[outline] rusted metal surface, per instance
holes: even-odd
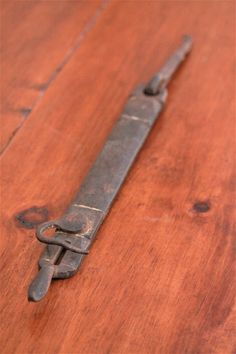
[[[37,240],[48,244],[39,261],[40,271],[29,287],[28,297],[30,301],[38,301],[44,297],[47,292],[53,278],[68,278],[75,274],[94,239],[97,231],[109,210],[130,168],[163,107],[167,97],[167,91],[166,86],[174,73],[191,49],[192,41],[190,37],[185,36],[181,45],[160,71],[147,85],[140,85],[129,98],[119,119],[113,129],[101,152],[68,210],[62,218],[39,225],[36,232]],[[51,228],[55,230],[53,237],[46,237],[45,231]]]
[[[150,95],[154,95],[163,90],[167,85],[171,79],[173,75],[184,60],[187,54],[191,51],[192,45],[192,39],[190,36],[186,35],[183,38],[182,44],[176,51],[165,63],[159,71],[148,83],[145,88],[145,93]]]

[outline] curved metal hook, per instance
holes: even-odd
[[[90,253],[86,250],[84,250],[71,244],[71,240],[66,238],[65,240],[53,238],[54,237],[48,237],[43,234],[46,230],[51,229],[53,229],[61,231],[67,231],[62,229],[57,221],[57,220],[53,221],[49,221],[39,225],[36,230],[36,234],[37,238],[40,242],[45,243],[50,245],[54,245],[61,246],[66,249],[70,251],[75,252],[81,254],[86,254]]]

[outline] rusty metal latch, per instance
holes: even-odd
[[[37,227],[36,235],[39,241],[48,244],[39,261],[40,271],[29,287],[28,296],[29,301],[40,301],[46,294],[53,278],[58,278],[62,279],[71,277],[77,272],[81,263],[93,241],[98,230],[110,208],[135,158],[142,146],[153,125],[162,110],[167,98],[167,90],[166,86],[181,63],[192,48],[192,40],[190,36],[184,36],[180,46],[148,84],[139,86],[130,96],[119,119],[113,129],[101,152],[82,185],[76,197],[64,215],[59,219],[41,224]],[[55,229],[52,237],[47,236],[47,229]]]

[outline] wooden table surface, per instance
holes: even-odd
[[[235,258],[235,46],[235,1],[26,1],[1,1],[1,91],[2,95],[1,116],[1,322],[1,354],[26,353],[101,354],[105,353],[134,354],[194,354],[230,354],[236,351]],[[168,103],[137,159],[112,209],[100,230],[90,253],[76,276],[67,280],[54,282],[46,298],[38,303],[28,303],[27,288],[37,271],[37,261],[44,247],[35,239],[34,230],[37,223],[60,216],[70,202],[105,141],[129,94],[138,83],[147,81],[176,47],[185,32],[194,37],[194,50],[170,85]]]

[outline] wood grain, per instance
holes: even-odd
[[[2,46],[1,61],[1,72],[2,76],[1,83],[2,104],[1,111],[1,132],[0,151],[3,151],[23,124],[28,116],[43,96],[48,87],[61,70],[75,50],[79,47],[86,36],[87,32],[92,29],[98,16],[102,9],[103,1],[91,1],[87,3],[79,1],[52,1],[48,2],[44,1],[1,1],[1,42]]]
[[[221,354],[235,353],[236,314],[235,304],[235,81],[235,3],[216,1],[146,2],[114,1],[105,9],[79,49],[53,82],[1,158],[2,182],[1,255],[1,353],[94,353]],[[184,31],[192,34],[194,41],[193,52],[170,85],[168,104],[141,152],[109,215],[99,232],[95,243],[78,274],[69,280],[54,282],[46,299],[36,304],[27,302],[27,288],[37,269],[37,261],[43,247],[36,240],[32,228],[40,219],[60,216],[70,201],[103,144],[129,93],[136,84],[148,80],[179,41]],[[24,218],[28,209],[28,220]]]

